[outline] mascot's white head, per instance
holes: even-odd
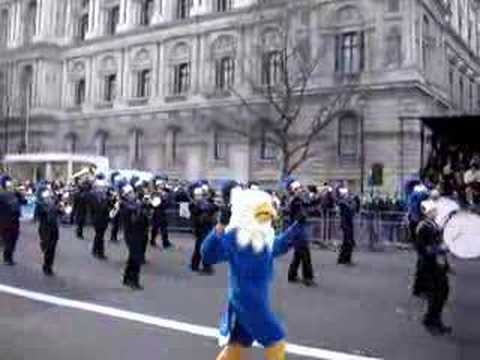
[[[278,215],[273,205],[273,200],[270,194],[263,191],[255,189],[248,189],[234,188],[231,193],[232,216],[226,230],[237,229],[237,243],[240,248],[251,246],[255,253],[260,253],[266,248],[272,249],[275,234],[272,224],[272,220]]]

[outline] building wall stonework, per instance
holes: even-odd
[[[253,180],[274,184],[279,178],[279,166],[273,159],[260,159],[260,144],[237,134],[219,133],[213,121],[220,107],[239,107],[239,98],[230,92],[219,89],[216,82],[218,61],[227,56],[232,58],[234,89],[253,101],[258,101],[251,89],[251,80],[261,78],[261,53],[278,43],[278,15],[288,9],[292,36],[305,43],[310,56],[317,58],[319,63],[309,82],[309,97],[305,111],[314,112],[327,97],[346,84],[342,66],[346,67],[341,43],[356,33],[355,56],[360,57],[354,79],[364,102],[353,101],[324,129],[312,147],[315,156],[299,168],[298,175],[306,181],[345,180],[358,190],[361,182],[366,186],[369,170],[375,164],[383,164],[385,177],[383,190],[393,192],[405,177],[418,170],[420,144],[418,118],[423,115],[476,112],[479,108],[480,82],[480,46],[478,0],[398,0],[398,7],[391,1],[359,0],[333,0],[263,1],[262,12],[256,11],[257,0],[232,1],[233,7],[218,13],[215,0],[194,1],[184,18],[180,18],[179,0],[163,1],[155,0],[152,14],[142,14],[142,1],[128,0],[107,3],[101,0],[90,0],[83,9],[78,0],[46,0],[40,1],[0,0],[0,12],[8,13],[8,22],[0,25],[0,79],[7,79],[0,87],[1,140],[8,138],[8,152],[21,150],[29,101],[31,151],[72,151],[108,155],[113,168],[132,167],[155,171],[160,170],[192,180],[199,177]],[[109,24],[111,6],[119,6],[118,24]],[[346,115],[353,116],[348,129],[342,131],[341,118]],[[347,157],[342,155],[344,143],[356,150]],[[234,121],[247,121],[249,115],[246,111]],[[26,18],[27,11],[34,11],[36,16]],[[108,28],[115,28],[113,35],[107,32]],[[89,21],[82,29],[82,19]]]

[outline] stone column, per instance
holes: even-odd
[[[158,24],[167,21],[166,12],[166,3],[169,1],[163,0],[154,0],[154,13],[152,19],[152,23],[154,24]]]
[[[47,180],[52,180],[52,163],[48,162],[45,167],[45,176]]]
[[[136,12],[135,5],[133,2],[135,0],[121,0],[120,5],[120,22],[118,26],[118,32],[123,32],[127,31],[131,29],[135,26],[135,16]]]
[[[100,35],[101,30],[100,17],[100,13],[101,9],[100,4],[100,0],[90,0],[89,7],[89,27],[88,32],[86,36],[87,39],[90,39]]]
[[[190,16],[200,16],[205,14],[208,13],[207,1],[205,0],[192,0],[192,8],[191,6]]]

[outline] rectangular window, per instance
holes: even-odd
[[[74,103],[76,106],[80,106],[84,103],[85,99],[85,89],[86,91],[85,83],[85,79],[79,79],[74,85]]]
[[[220,136],[218,132],[214,132],[214,159],[217,160],[225,160],[226,156],[226,145],[223,141],[222,143]]]
[[[119,6],[114,6],[108,9],[107,10],[106,22],[107,20],[106,27],[106,31],[107,35],[113,35],[117,32],[117,28],[119,21]]]
[[[144,26],[147,26],[151,24],[154,10],[154,0],[144,0],[141,5],[141,13],[140,24]]]
[[[0,46],[4,47],[6,46],[8,42],[9,28],[9,13],[7,9],[3,9],[1,12],[0,17]]]
[[[183,94],[188,92],[190,88],[190,63],[182,63],[174,66],[174,70],[173,93],[176,95]]]
[[[222,90],[226,90],[231,87],[234,83],[235,64],[233,59],[229,57],[225,57],[216,61],[215,77],[215,81],[216,89]]]
[[[358,149],[358,122],[356,118],[351,116],[345,116],[339,120],[339,156],[346,158],[351,158],[356,156]]]
[[[263,160],[272,160],[276,158],[276,149],[274,145],[269,140],[266,131],[262,132],[262,136],[260,144],[260,159]]]
[[[451,67],[449,70],[449,82],[450,98],[453,102],[454,96],[454,71]]]
[[[351,32],[337,35],[336,40],[336,54],[335,69],[337,73],[346,74],[356,74],[363,70],[364,64],[364,32]]]
[[[192,3],[191,4],[192,0],[178,0],[177,7],[177,18],[180,19],[185,19],[189,17],[190,15],[190,11]]]
[[[232,0],[217,0],[217,12],[226,12],[231,10],[232,8]]]
[[[462,76],[460,74],[459,81],[459,104],[460,108],[464,109],[464,84]]]
[[[388,0],[387,3],[387,11],[390,12],[398,12],[400,9],[400,0]]]
[[[80,17],[78,27],[78,38],[82,41],[83,41],[87,38],[86,37],[88,30],[89,15],[87,14],[85,14]]]
[[[116,95],[116,74],[111,74],[107,76],[106,75],[104,82],[104,101],[108,102],[112,102],[115,99]]]
[[[281,80],[283,69],[283,61],[282,52],[278,50],[274,50],[264,54],[262,61],[262,70],[261,79],[263,85],[271,85],[278,84]]]
[[[472,112],[473,110],[473,88],[474,84],[473,80],[470,80],[469,87],[469,111]]]
[[[146,98],[150,97],[151,77],[151,71],[149,70],[142,70],[137,73],[137,80],[136,97],[141,98]]]

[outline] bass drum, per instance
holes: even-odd
[[[450,217],[445,224],[443,230],[443,235],[444,241],[451,253],[460,258],[469,259],[480,258],[480,215],[467,211],[459,211]]]

